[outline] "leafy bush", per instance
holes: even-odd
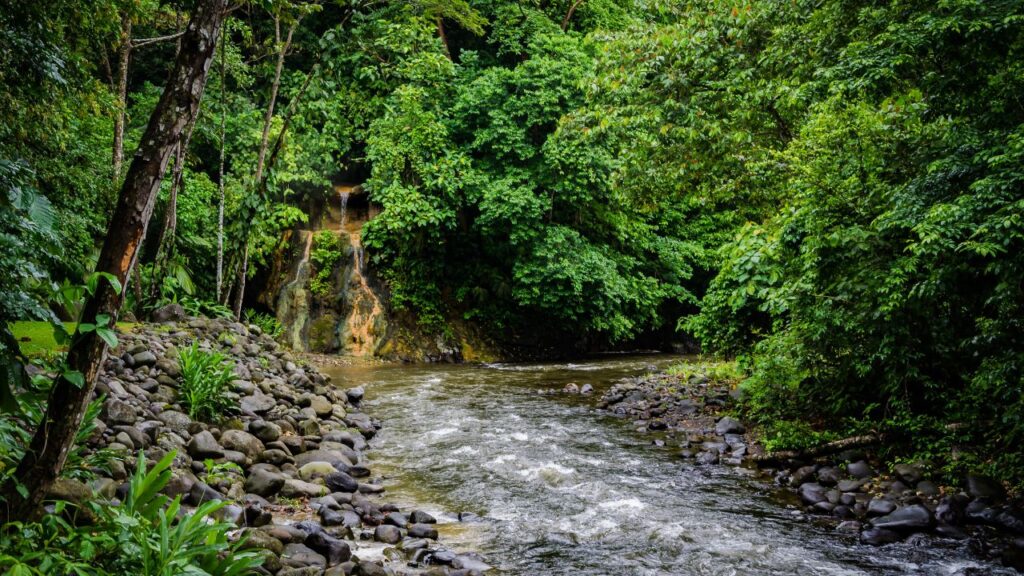
[[[179,360],[181,371],[180,401],[194,419],[208,420],[218,418],[236,405],[227,394],[234,379],[234,364],[223,353],[201,350],[194,341],[192,345],[179,351]]]
[[[6,575],[33,576],[101,576],[109,574],[144,574],[148,576],[178,576],[185,574],[216,576],[240,576],[253,573],[262,560],[258,553],[240,550],[241,542],[229,542],[228,532],[235,529],[234,525],[214,520],[213,515],[226,505],[227,501],[209,501],[179,519],[180,496],[171,500],[160,493],[171,477],[170,466],[176,454],[173,450],[147,471],[145,459],[140,451],[136,471],[130,480],[128,493],[122,505],[94,502],[85,504],[94,520],[87,526],[75,526],[64,518],[76,512],[71,504],[60,501],[55,503],[53,513],[47,514],[38,522],[13,522],[0,527],[0,569]]]
[[[283,333],[283,327],[274,315],[250,310],[246,310],[244,315],[247,322],[257,326],[261,329],[263,333],[268,335],[276,339]]]
[[[332,288],[330,280],[336,266],[341,260],[344,255],[344,247],[338,234],[328,230],[321,230],[314,235],[313,247],[310,258],[313,265],[313,275],[310,282],[311,291],[315,295],[323,297],[329,296]]]

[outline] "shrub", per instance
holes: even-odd
[[[44,515],[39,522],[11,522],[0,527],[0,570],[4,574],[62,576],[85,576],[113,574],[144,574],[148,576],[177,576],[183,574],[218,576],[240,576],[253,573],[262,561],[258,553],[240,550],[241,542],[230,543],[227,535],[234,525],[214,520],[213,515],[228,502],[210,501],[178,519],[181,497],[171,500],[160,493],[171,477],[170,466],[176,454],[173,450],[149,470],[140,451],[136,471],[130,480],[128,493],[123,504],[116,506],[106,503],[87,503],[95,520],[90,526],[76,526],[65,519],[74,506],[61,500],[54,504],[54,513]]]
[[[180,401],[193,419],[215,419],[234,407],[234,403],[228,395],[230,384],[235,377],[233,369],[234,365],[224,354],[200,350],[196,342],[180,351],[179,358],[182,376],[180,391]]]
[[[283,328],[280,322],[273,316],[269,314],[250,310],[245,311],[245,318],[248,323],[258,326],[262,332],[270,336],[275,339],[279,337],[283,332]]]
[[[331,284],[330,279],[335,267],[341,260],[344,254],[344,247],[339,236],[334,232],[326,230],[315,233],[314,240],[314,245],[311,255],[314,272],[310,282],[311,290],[315,296],[327,297],[331,291]]]

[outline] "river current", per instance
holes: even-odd
[[[366,366],[325,368],[338,386],[365,386],[365,411],[382,421],[383,429],[371,443],[371,468],[383,476],[387,500],[408,509],[423,508],[441,521],[441,544],[457,551],[477,550],[502,575],[835,575],[971,575],[1012,573],[972,558],[960,542],[938,540],[873,547],[858,544],[856,535],[835,534],[827,527],[799,518],[799,511],[781,503],[774,486],[741,468],[696,466],[682,460],[671,447],[657,448],[628,421],[595,410],[596,398],[619,378],[641,374],[652,364],[662,366],[674,360],[664,356],[611,356],[589,362],[468,366]],[[594,396],[538,395],[542,388],[560,389],[570,382],[594,385]]]

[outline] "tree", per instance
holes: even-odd
[[[128,170],[96,267],[103,277],[92,296],[86,302],[82,316],[83,323],[114,326],[123,298],[122,289],[136,260],[139,245],[145,233],[169,160],[185,129],[197,115],[222,24],[226,14],[227,0],[204,0],[198,3],[184,34],[172,74],[152,115],[138,149]],[[95,386],[95,379],[106,355],[108,344],[96,331],[84,332],[80,323],[69,349],[66,370],[56,379],[50,393],[46,413],[36,430],[29,448],[11,480],[2,488],[8,504],[7,517],[22,518],[32,515],[60,473],[72,444]]]

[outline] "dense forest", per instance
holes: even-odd
[[[864,433],[885,438],[891,458],[935,461],[947,479],[980,470],[1018,487],[1024,480],[1024,36],[1024,6],[1014,0],[810,0],[743,2],[712,0],[254,0],[231,3],[220,0],[3,0],[0,4],[0,356],[4,401],[3,494],[35,504],[41,496],[23,486],[48,432],[63,449],[46,485],[57,477],[89,403],[100,359],[117,340],[115,320],[141,321],[174,302],[193,315],[247,319],[273,332],[273,313],[252,294],[253,279],[269,273],[289,231],[309,223],[309,204],[335,202],[334,184],[357,183],[378,211],[361,232],[369,267],[387,295],[388,312],[413,318],[424,334],[445,334],[454,322],[469,323],[511,350],[584,351],[677,346],[735,360],[742,376],[739,413],[755,424],[769,449],[801,449]],[[25,355],[15,322],[47,321],[71,352]],[[28,436],[8,431],[52,421],[58,400],[71,422]],[[328,239],[316,240],[313,274],[337,261]],[[131,218],[121,204],[146,182],[155,194],[139,196]],[[136,230],[137,241],[108,246],[126,230]]]

